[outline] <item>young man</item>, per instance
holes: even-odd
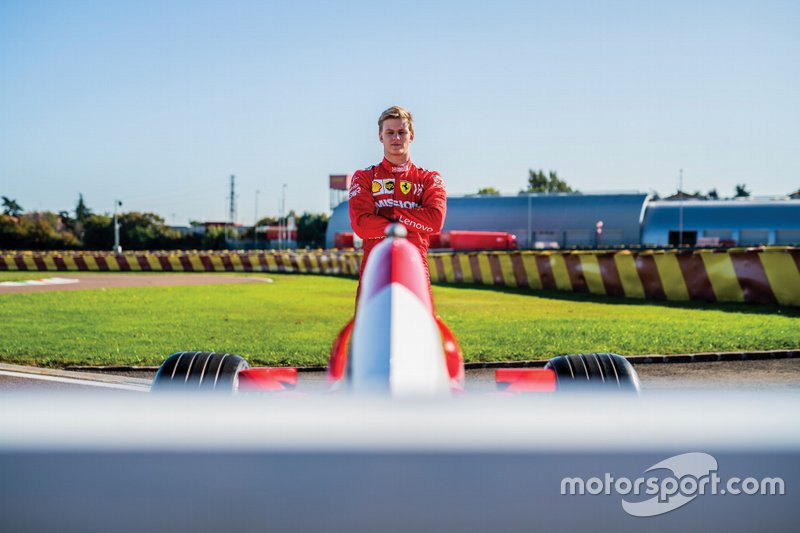
[[[413,117],[405,108],[394,106],[382,112],[378,122],[379,139],[384,148],[384,157],[381,163],[353,173],[349,195],[349,210],[351,225],[355,233],[363,239],[363,256],[360,273],[363,275],[370,251],[385,237],[386,226],[395,222],[404,225],[408,232],[408,240],[418,248],[423,259],[430,286],[430,279],[427,267],[427,253],[430,234],[441,232],[446,212],[446,191],[440,174],[414,165],[410,158],[410,145],[414,139]]]

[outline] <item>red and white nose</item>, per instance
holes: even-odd
[[[372,251],[362,279],[362,284],[351,342],[351,352],[349,362],[349,386],[354,391],[380,393],[388,393],[394,396],[446,395],[450,393],[450,385],[439,331],[434,319],[432,303],[421,255],[415,246],[405,240],[405,227],[395,224],[388,227],[386,239]]]

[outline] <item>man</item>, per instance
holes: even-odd
[[[349,195],[349,209],[351,225],[354,231],[363,241],[363,257],[361,265],[361,276],[364,271],[370,252],[385,236],[386,227],[392,223],[400,223],[408,230],[408,241],[417,247],[422,257],[430,288],[430,278],[427,266],[427,253],[430,235],[441,231],[446,213],[446,191],[440,174],[414,165],[410,157],[410,146],[414,139],[413,117],[405,108],[393,106],[383,112],[378,121],[380,141],[384,150],[384,157],[381,163],[353,173]]]

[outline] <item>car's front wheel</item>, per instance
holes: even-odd
[[[154,379],[151,390],[156,392],[167,390],[183,391],[194,390],[232,393],[238,389],[238,375],[240,371],[250,367],[247,361],[238,355],[215,352],[203,352],[189,351],[173,353],[161,365]]]
[[[630,362],[620,355],[611,353],[590,353],[559,356],[550,360],[545,367],[554,371],[556,376],[557,390],[585,390],[587,386],[599,388],[606,390],[615,390],[639,393],[640,389],[640,383],[638,375]]]

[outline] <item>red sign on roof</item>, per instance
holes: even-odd
[[[351,181],[351,175],[330,175],[330,189],[341,190],[349,190]]]

